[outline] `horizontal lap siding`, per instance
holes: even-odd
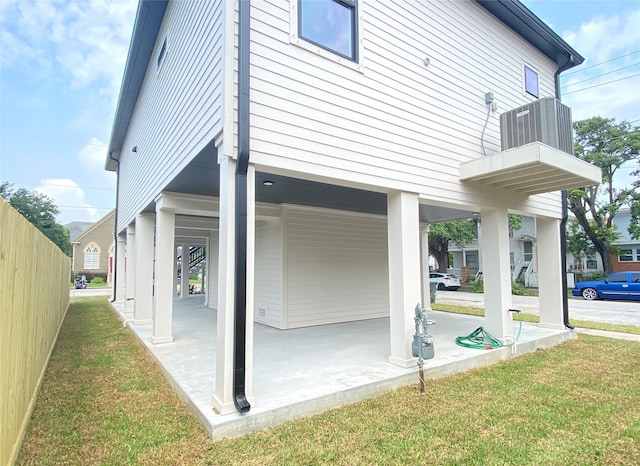
[[[135,214],[151,202],[178,173],[222,130],[223,118],[223,62],[224,2],[220,0],[201,2],[169,2],[163,22],[123,147],[120,171],[119,229],[133,220]],[[167,50],[161,69],[157,70],[157,58],[165,36],[167,40]],[[130,152],[133,145],[138,147],[137,153]]]
[[[287,314],[288,328],[300,327],[389,316],[387,238],[385,217],[319,209],[287,208],[286,225],[286,276],[288,295],[287,303],[288,309]]]
[[[277,219],[265,221],[256,221],[255,269],[255,289],[254,294],[255,310],[254,315],[256,321],[279,328],[283,328],[282,313],[282,270],[283,266],[282,229],[282,219]]]
[[[462,1],[412,2],[361,0],[362,62],[365,68],[360,72],[290,43],[289,2],[282,0],[252,2],[251,85],[252,160],[257,164],[344,180],[348,183],[362,183],[381,190],[397,189],[418,192],[423,200],[436,203],[445,200],[450,205],[497,206],[556,216],[560,213],[558,193],[529,197],[507,196],[485,188],[470,187],[459,182],[458,164],[481,156],[480,138],[486,117],[485,92],[494,92],[499,110],[490,114],[485,136],[486,154],[499,152],[499,113],[535,100],[523,94],[522,66],[525,61],[539,71],[541,96],[554,96],[554,64],[474,2]],[[426,56],[432,61],[428,67],[422,62]]]

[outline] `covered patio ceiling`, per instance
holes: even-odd
[[[256,201],[265,203],[302,205],[383,215],[387,214],[387,197],[385,193],[370,191],[263,172],[256,172]],[[217,149],[211,143],[166,187],[165,191],[219,197],[219,170],[217,160]],[[478,212],[421,204],[419,208],[420,222],[433,223],[475,217]],[[155,209],[151,204],[147,209],[151,213]]]

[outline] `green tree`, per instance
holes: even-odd
[[[628,186],[616,186],[615,176],[622,166],[630,162],[640,162],[640,129],[625,121],[618,123],[612,118],[595,117],[574,123],[575,139],[575,156],[602,169],[602,184],[567,191],[569,209],[570,209],[597,253],[601,256],[606,273],[614,271],[611,255],[614,250],[612,244],[619,236],[613,221],[618,211],[625,206],[637,215],[629,227],[630,234],[640,237],[640,228],[637,221],[640,216],[640,197],[638,193],[640,186],[637,169],[632,174],[636,179]]]
[[[566,230],[566,251],[571,254],[582,264],[582,260],[595,252],[593,245],[579,223],[575,219],[567,223]]]
[[[29,191],[23,188],[14,191],[12,185],[7,182],[0,183],[0,195],[13,207],[61,249],[66,254],[70,256],[72,251],[70,242],[69,233],[64,227],[55,221],[55,216],[59,213],[59,209],[49,197],[40,193]]]
[[[451,255],[448,250],[450,242],[461,248],[470,243],[475,239],[475,232],[480,218],[469,220],[460,220],[431,224],[429,232],[429,253],[435,258],[438,263],[439,271],[445,273],[447,268],[451,266]],[[508,221],[511,230],[518,230],[522,224],[522,216],[515,214],[509,214]]]
[[[454,221],[444,222],[431,224],[429,231],[429,253],[436,259],[440,272],[446,272],[446,269],[450,266],[448,249],[450,241],[461,247],[472,242],[474,238],[474,220],[456,220]]]

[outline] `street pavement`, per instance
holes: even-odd
[[[624,324],[640,326],[640,301],[605,300],[587,301],[582,298],[576,298],[569,296],[569,319],[581,320],[614,324]],[[480,293],[472,293],[460,291],[445,291],[437,290],[436,295],[436,303],[484,308],[484,295]],[[514,296],[512,298],[512,307],[526,313],[539,314],[539,298],[534,296]]]

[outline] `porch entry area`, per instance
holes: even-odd
[[[255,166],[248,164],[247,297],[245,334],[246,342],[245,392],[253,410],[259,410],[264,396],[254,381],[259,350],[257,332],[265,324],[276,330],[290,330],[348,323],[358,328],[359,323],[383,318],[388,325],[376,339],[376,352],[385,349],[384,366],[395,365],[399,371],[413,370],[417,362],[411,351],[415,304],[429,308],[428,254],[429,223],[469,217],[474,213],[449,206],[436,206],[416,193],[397,191],[382,193],[257,172]],[[232,393],[234,370],[235,225],[235,160],[223,156],[217,166],[220,183],[218,196],[164,191],[155,199],[154,212],[139,213],[120,238],[128,261],[117,293],[124,312],[131,314],[134,327],[150,325],[145,341],[164,352],[180,346],[181,325],[178,321],[178,305],[191,299],[186,292],[174,303],[176,284],[176,244],[205,247],[208,256],[204,270],[207,285],[201,306],[217,311],[213,323],[193,322],[197,331],[209,331],[206,325],[213,326],[215,364],[197,365],[197,371],[210,371],[215,384],[208,393],[209,407],[224,415],[236,416]],[[479,208],[488,239],[483,260],[486,317],[470,329],[450,328],[458,336],[467,334],[481,325],[501,341],[514,334],[511,307],[508,243],[507,208]],[[548,219],[539,223],[546,234],[540,234],[539,247],[547,252],[548,262],[543,264],[546,280],[540,284],[541,325],[562,331],[560,271],[559,259],[559,220]],[[305,352],[304,343],[287,349],[283,357]],[[187,274],[181,274],[182,290],[188,289]],[[314,350],[310,350],[308,360],[313,362]],[[119,254],[119,268],[125,259]],[[267,187],[277,189],[261,194]]]
[[[112,304],[115,311],[156,360],[180,397],[188,404],[214,439],[235,436],[276,426],[290,420],[317,414],[327,409],[351,403],[404,386],[418,384],[417,365],[404,368],[389,363],[390,344],[389,339],[390,318],[379,318],[285,330],[281,330],[262,324],[254,323],[253,380],[255,404],[249,413],[241,415],[236,412],[225,415],[217,414],[213,409],[212,396],[216,382],[217,311],[206,306],[203,295],[193,295],[186,299],[174,298],[173,341],[162,345],[152,344],[152,324],[131,323],[131,313],[126,311],[123,304]],[[425,361],[425,378],[434,379],[480,367],[513,357],[511,349],[507,347],[488,351],[465,348],[455,344],[455,337],[468,334],[483,323],[484,318],[431,311],[428,316],[436,322],[428,327],[435,340],[435,359]],[[544,328],[534,324],[523,323],[520,337],[515,347],[517,355],[556,345],[576,336],[572,331]],[[424,402],[432,402],[426,392]],[[517,322],[511,331],[517,335]]]

